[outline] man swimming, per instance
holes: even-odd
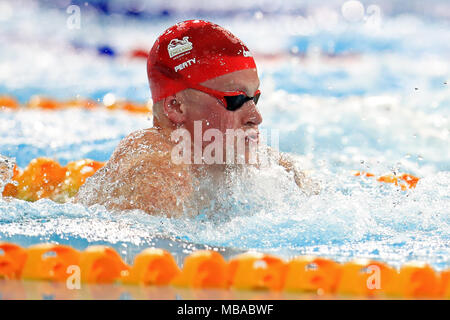
[[[110,209],[123,210],[138,209],[154,214],[178,215],[184,212],[197,213],[204,203],[206,207],[216,194],[216,188],[226,182],[228,170],[248,165],[260,166],[259,151],[252,147],[260,141],[258,127],[262,121],[262,117],[256,106],[260,95],[258,74],[254,60],[246,46],[230,32],[215,24],[200,20],[189,20],[175,25],[165,31],[155,42],[148,57],[147,69],[153,104],[153,128],[135,131],[121,141],[108,162],[82,186],[74,201],[87,205],[100,204]],[[306,190],[308,180],[302,172],[296,168],[288,156],[266,149],[279,165],[291,172],[298,186]],[[208,187],[200,188],[203,179],[209,179]]]

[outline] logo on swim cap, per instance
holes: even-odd
[[[188,36],[184,36],[182,40],[176,39],[177,38],[171,40],[167,48],[170,58],[172,58],[180,54],[193,49],[193,47],[192,43],[188,40],[189,38]]]
[[[149,54],[147,62],[147,71],[152,97],[154,103],[173,94],[188,88],[193,84],[199,84],[213,78],[241,70],[256,68],[256,64],[247,47],[242,41],[225,29],[213,23],[202,20],[188,20],[176,24],[168,29],[157,38]]]
[[[243,56],[246,57],[252,57],[252,56],[250,52],[250,51],[244,49],[246,48],[242,47],[243,52]]]

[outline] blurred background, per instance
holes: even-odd
[[[321,182],[324,191],[319,197],[303,198],[284,184],[261,182],[250,193],[244,187],[232,202],[231,220],[220,225],[199,220],[194,223],[155,217],[118,218],[98,209],[83,209],[69,205],[59,206],[43,200],[33,204],[0,202],[0,239],[26,244],[47,240],[73,244],[75,238],[81,247],[93,242],[113,243],[125,256],[129,250],[151,244],[153,234],[161,233],[192,242],[212,245],[271,250],[280,254],[287,251],[328,255],[337,258],[357,256],[375,257],[396,263],[417,259],[427,260],[439,269],[450,266],[450,119],[450,2],[446,0],[424,1],[417,0],[403,1],[366,0],[362,1],[263,0],[117,1],[64,1],[0,0],[0,94],[15,96],[24,107],[17,111],[0,110],[0,154],[14,158],[23,169],[35,157],[49,156],[64,164],[84,157],[106,162],[120,140],[134,130],[151,126],[151,116],[100,110],[64,110],[48,112],[25,108],[28,102],[35,94],[65,100],[81,97],[93,99],[104,107],[122,99],[145,104],[150,98],[146,70],[146,55],[158,35],[177,22],[189,19],[205,19],[225,27],[245,42],[255,57],[261,81],[262,94],[259,105],[263,118],[263,129],[277,129],[279,133],[279,148],[296,156],[302,166]],[[416,190],[404,192],[390,185],[381,186],[368,180],[355,180],[350,170],[370,171],[377,175],[405,172],[421,177]]]
[[[402,159],[418,164],[425,159],[438,169],[449,170],[450,158],[448,144],[449,122],[449,106],[450,4],[446,1],[289,1],[274,0],[236,1],[63,1],[0,1],[0,92],[16,96],[24,104],[35,94],[61,99],[85,97],[108,103],[120,98],[143,103],[150,99],[145,63],[146,55],[158,35],[176,22],[196,18],[212,21],[230,30],[244,41],[254,54],[262,81],[263,97],[261,104],[265,127],[282,129],[280,147],[284,150],[312,156],[320,155],[353,168],[365,156],[388,157],[392,165]],[[92,136],[89,124],[74,133],[85,142],[116,138],[110,147],[134,127],[149,126],[139,122],[115,129],[116,122],[107,128],[108,135]],[[45,129],[40,135],[42,145],[45,136],[54,139],[48,155],[64,160],[84,155],[63,154],[67,150],[59,150],[57,144],[75,143],[70,137],[71,130],[60,136],[56,128],[52,133]],[[23,149],[17,150],[17,141],[7,140],[17,136],[19,130],[12,130],[11,122],[0,129],[0,136],[3,140],[0,153],[16,157]],[[17,157],[23,166],[39,153],[31,145],[27,156],[23,154]],[[111,149],[96,150],[86,155],[103,160],[108,159]],[[419,170],[417,165],[407,164],[407,170]],[[34,138],[23,131],[25,140]]]

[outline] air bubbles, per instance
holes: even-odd
[[[107,93],[103,98],[103,104],[108,107],[109,106],[111,106],[116,103],[116,96],[112,93]]]
[[[363,19],[364,15],[364,8],[363,4],[359,1],[353,0],[349,1],[347,1],[343,4],[341,8],[341,12],[345,19],[349,21],[350,22],[357,22]]]
[[[1,198],[4,187],[9,183],[10,183],[14,173],[15,159],[7,157],[4,156],[0,154],[0,198]]]

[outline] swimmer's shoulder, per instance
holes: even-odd
[[[158,143],[162,138],[160,130],[156,128],[147,128],[132,132],[119,143],[118,148],[127,148],[132,147],[137,148],[143,144],[148,145],[153,145]]]
[[[123,158],[133,158],[135,159],[145,155],[147,157],[150,155],[156,155],[162,152],[167,153],[171,147],[170,142],[160,129],[156,128],[147,128],[132,132],[119,143],[110,160],[114,161]]]

